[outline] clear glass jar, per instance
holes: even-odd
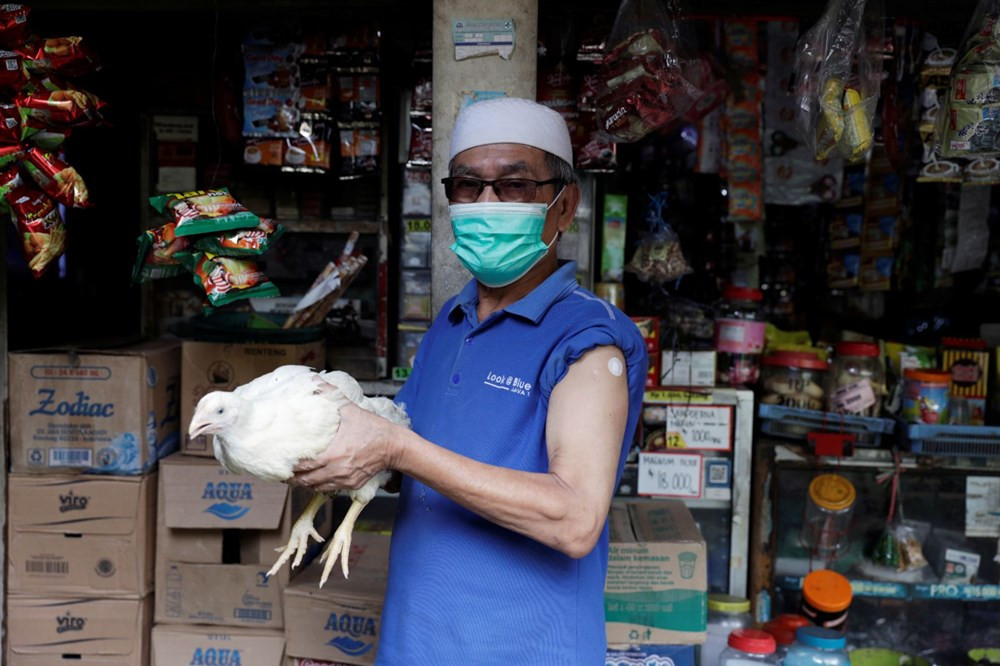
[[[712,593],[708,595],[707,610],[706,640],[700,647],[700,664],[706,665],[718,663],[719,656],[726,647],[730,633],[738,629],[748,628],[753,625],[753,620],[750,614],[750,601],[744,598],[730,595]]]
[[[846,648],[846,639],[843,633],[836,631],[813,626],[799,628],[796,632],[796,642],[788,651],[783,661],[783,666],[850,666],[851,661]]]
[[[761,378],[762,393],[760,401],[764,404],[772,404],[805,409],[822,410],[825,404],[825,386],[828,364],[814,354],[806,352],[780,351],[764,356]]]
[[[723,300],[717,313],[715,324],[715,346],[717,353],[717,381],[720,386],[739,386],[756,383],[759,377],[761,356],[764,348],[766,326],[760,308],[763,296],[760,289],[730,286],[723,289]]]
[[[830,367],[828,376],[827,411],[871,417],[877,417],[881,412],[884,369],[878,344],[855,342],[843,342],[836,345],[836,355]]]
[[[810,482],[804,512],[804,521],[801,536],[802,545],[809,552],[811,557],[827,561],[833,559],[846,550],[849,544],[849,533],[856,496],[856,492],[852,483],[843,476],[831,473],[818,475]]]
[[[718,662],[719,666],[748,666],[777,665],[781,663],[776,653],[776,644],[773,636],[766,632],[753,629],[739,629],[734,631],[729,635],[727,648],[721,653]],[[703,662],[702,666],[710,666]]]

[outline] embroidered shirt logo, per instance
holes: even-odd
[[[519,377],[489,372],[483,383],[490,387],[510,392],[524,396],[529,396],[533,385],[529,382],[526,382]]]

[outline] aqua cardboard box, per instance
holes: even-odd
[[[152,594],[140,599],[123,599],[92,597],[12,595],[7,598],[6,663],[16,666],[96,666],[100,665],[123,666],[147,666],[149,662],[149,642],[152,623]]]
[[[8,589],[14,593],[140,597],[152,591],[155,529],[157,476],[156,472],[142,476],[50,475],[13,475],[9,476],[8,569]]]
[[[610,540],[608,568],[605,590],[605,607],[607,640],[610,645],[629,644],[695,644],[705,641],[707,617],[707,584],[706,545],[689,511],[682,501],[665,500],[654,502],[625,502],[613,504],[609,518]]]
[[[376,652],[388,571],[389,535],[354,532],[349,560],[350,578],[345,581],[337,565],[323,589],[318,587],[323,564],[314,562],[284,590],[288,656],[347,664],[369,665],[374,663]]]
[[[290,573],[287,564],[272,578],[265,575],[279,556],[274,549],[285,546],[293,523],[313,495],[312,491],[242,475],[231,474],[213,459],[176,454],[161,462],[157,516],[156,591],[155,619],[157,623],[204,624],[281,629],[284,625],[281,591],[288,581]],[[331,532],[332,512],[328,503],[319,513],[315,522],[317,531],[326,537]],[[318,553],[321,545],[313,544],[309,558]]]
[[[624,645],[622,646],[609,646],[606,655],[605,666],[695,666],[694,645]]]
[[[70,350],[14,352],[9,355],[11,465],[14,473],[85,473],[135,475],[149,471],[158,460],[176,450],[179,443],[180,344],[176,341],[160,340],[126,347],[103,350]]]
[[[214,626],[195,626],[158,624],[152,630],[152,666],[280,666],[284,663],[285,636],[280,630]]]

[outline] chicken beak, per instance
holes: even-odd
[[[188,433],[190,439],[194,439],[209,432],[212,428],[212,423],[201,419],[196,415],[194,416],[189,426]]]

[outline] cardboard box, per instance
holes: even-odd
[[[674,351],[666,350],[661,353],[659,386],[705,387],[714,387],[716,380],[716,351]]]
[[[369,665],[374,664],[388,569],[389,536],[357,532],[353,535],[350,558],[350,580],[345,580],[335,572],[324,588],[318,588],[322,565],[315,561],[284,590],[286,622],[287,651],[289,656],[316,659],[340,663]]]
[[[10,353],[10,386],[18,388],[10,392],[10,434],[12,471],[16,473],[80,472],[130,475],[143,473],[178,447],[179,344],[173,341],[156,341],[110,350],[39,351]]]
[[[667,665],[676,666],[695,666],[694,646],[690,645],[624,645],[620,646],[609,646],[604,666],[663,666]]]
[[[177,454],[161,462],[157,522],[156,577],[156,623],[207,624],[280,629],[284,624],[281,590],[289,579],[289,566],[285,566],[271,579],[265,575],[279,556],[274,550],[287,544],[291,526],[314,493],[297,487],[292,493],[287,485],[229,473],[214,460]],[[332,513],[329,505],[317,515],[316,528],[324,537],[331,532]],[[311,558],[326,544],[313,544]]]
[[[99,595],[140,597],[152,591],[155,529],[157,473],[139,477],[10,475],[9,479],[8,586],[13,593]]]
[[[307,658],[291,657],[286,657],[285,666],[350,666],[343,662],[332,662]]]
[[[605,594],[606,629],[608,644],[694,644],[703,642],[706,636],[707,598],[706,545],[689,511],[682,501],[665,500],[656,502],[630,502],[613,504],[609,518],[611,540]]]
[[[8,664],[47,666],[62,664],[69,666],[85,664],[99,665],[148,666],[150,628],[152,623],[152,596],[148,595],[142,599],[119,599],[84,597],[10,595],[7,600],[7,637],[6,660]]]
[[[152,666],[279,666],[284,663],[285,641],[284,634],[278,630],[204,626],[166,625],[158,624],[152,630]]]
[[[247,344],[195,341],[185,340],[182,347],[181,382],[180,438],[182,451],[189,455],[214,456],[211,438],[203,436],[190,440],[187,431],[196,406],[202,396],[213,391],[229,391],[283,365],[304,365],[322,368],[325,364],[325,344],[323,340],[299,344]]]

